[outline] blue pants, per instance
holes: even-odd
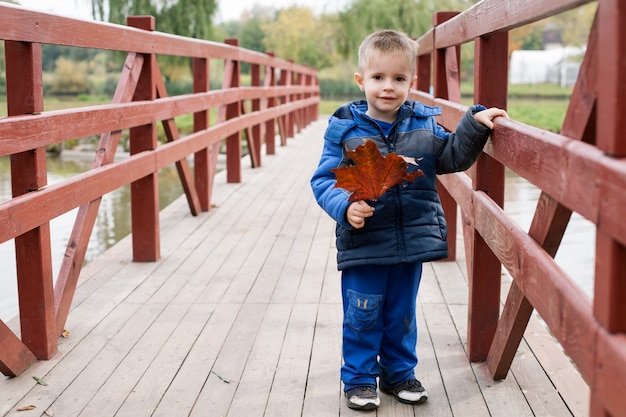
[[[403,264],[384,266],[369,265],[348,268],[342,271],[342,290],[344,314],[342,351],[344,362],[341,371],[341,376],[345,390],[360,386],[377,386],[376,378],[380,376],[380,385],[390,387],[414,378],[414,369],[417,364],[416,346],[417,340],[416,309],[416,299],[422,272],[422,263],[403,263]]]

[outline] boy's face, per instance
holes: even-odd
[[[399,107],[406,101],[411,86],[417,77],[411,73],[411,64],[404,55],[396,53],[386,53],[378,51],[373,51],[365,68],[360,72],[355,73],[355,79],[364,93],[368,104],[367,115],[375,119],[391,123],[395,120]]]

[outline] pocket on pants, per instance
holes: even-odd
[[[352,290],[348,290],[347,293],[349,304],[346,317],[347,323],[349,325],[356,330],[367,330],[373,328],[376,324],[380,310],[380,306],[383,296],[379,294],[364,294],[356,292]]]

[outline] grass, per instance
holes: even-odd
[[[528,97],[546,99],[568,99],[572,93],[572,87],[562,87],[557,84],[547,84],[534,84],[530,85],[526,84],[509,84],[507,89],[509,99],[514,98],[530,98]],[[461,82],[461,94],[464,96],[471,97],[473,96],[474,86],[472,82]]]
[[[510,99],[509,104],[508,111],[510,118],[526,124],[534,126],[557,133],[560,132],[569,103],[569,101],[565,100],[537,99],[539,100],[523,99]]]

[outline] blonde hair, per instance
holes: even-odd
[[[405,55],[410,64],[411,71],[412,75],[416,69],[417,43],[404,33],[398,31],[385,29],[377,31],[367,36],[360,45],[358,52],[358,69],[361,73],[369,63],[369,60],[373,52],[394,53]]]

